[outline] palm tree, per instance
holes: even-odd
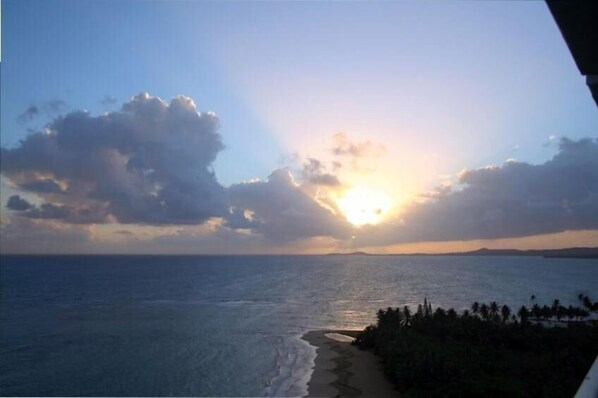
[[[560,304],[560,301],[557,299],[556,298],[553,302],[552,308],[555,309],[555,308],[559,308]]]
[[[503,323],[506,323],[509,318],[511,314],[511,310],[507,305],[503,305],[501,308],[501,312],[502,320]]]
[[[489,318],[489,310],[488,306],[485,303],[480,306],[480,312],[482,319],[487,321]]]
[[[555,299],[551,308],[552,311],[552,315],[556,317],[558,321],[559,320],[560,320],[561,315],[560,312],[560,301],[557,299]]]
[[[552,313],[551,308],[546,305],[544,305],[543,307],[542,305],[541,314],[542,318],[547,319],[551,317],[552,315]]]
[[[438,306],[433,314],[433,317],[437,319],[441,319],[445,317],[447,315],[446,311],[442,308]]]
[[[472,308],[472,312],[476,317],[478,314],[480,309],[480,305],[477,301],[473,303]]]
[[[520,306],[522,307],[517,312],[517,314],[521,320],[521,323],[526,323],[529,316],[529,312],[525,305]]]
[[[573,318],[575,318],[576,314],[575,309],[572,305],[568,305],[570,306],[566,309],[566,315],[570,322]]]
[[[403,311],[403,324],[406,325],[410,325],[411,323],[411,312],[408,306],[404,306]]]
[[[499,310],[499,304],[498,306],[497,302],[494,301],[490,303],[490,305],[489,310],[491,318],[494,322],[496,320]]]
[[[517,314],[521,320],[522,325],[523,324],[527,322],[529,315],[529,313],[528,309],[524,306],[522,306],[519,310]]]
[[[565,313],[566,315],[566,309],[564,306],[560,305],[559,306],[556,313],[556,317],[559,322],[562,318]]]
[[[589,311],[585,310],[580,308],[579,311],[579,316],[583,318],[585,318],[589,316],[590,315]]]
[[[447,311],[447,315],[449,319],[455,319],[457,318],[457,314],[455,310],[452,308],[451,308]]]

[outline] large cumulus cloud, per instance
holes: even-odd
[[[267,180],[235,184],[226,189],[218,183],[212,164],[224,146],[218,131],[218,119],[214,113],[198,111],[192,99],[180,95],[170,102],[143,93],[134,97],[118,110],[97,116],[79,110],[57,118],[43,130],[29,135],[15,148],[1,148],[0,171],[16,191],[5,202],[13,220],[3,228],[3,244],[9,241],[16,245],[22,235],[17,232],[48,226],[45,232],[59,231],[80,241],[85,234],[85,224],[110,223],[195,226],[216,223],[217,229],[178,235],[165,234],[163,245],[185,236],[185,242],[197,239],[213,243],[230,241],[273,248],[320,240],[328,243],[342,241],[358,247],[414,242],[506,238],[552,233],[568,230],[598,229],[598,140],[561,141],[558,153],[548,162],[539,165],[510,161],[499,167],[462,171],[457,189],[445,187],[422,197],[422,202],[411,204],[396,218],[375,226],[353,227],[342,216],[331,195],[347,188],[335,174],[342,166],[339,160],[353,162],[360,158],[377,156],[384,148],[369,142],[355,143],[342,134],[335,136],[332,151],[335,161],[330,169],[319,159],[308,158],[297,173],[303,184],[297,184],[288,170],[275,170]],[[218,239],[209,241],[209,234],[216,234]]]
[[[412,242],[505,238],[560,232],[568,230],[598,229],[598,140],[588,139],[577,141],[562,139],[557,154],[548,162],[536,166],[523,162],[509,161],[499,167],[489,167],[461,172],[459,181],[463,188],[459,190],[439,190],[427,202],[414,204],[407,208],[399,218],[385,225],[365,227],[361,229],[354,243],[358,246],[381,245]]]
[[[83,111],[73,112],[53,120],[44,130],[30,135],[14,149],[1,148],[1,173],[22,190],[34,192],[47,202],[37,206],[30,206],[24,214],[32,218],[60,218],[67,222],[80,223],[116,221],[122,223],[171,224],[195,224],[225,214],[227,208],[224,188],[219,184],[212,169],[212,163],[224,146],[217,131],[218,119],[214,113],[198,112],[192,99],[182,96],[176,97],[169,103],[142,92],[123,105],[119,111],[93,116]]]
[[[212,165],[218,154],[224,147],[218,130],[218,119],[214,113],[199,112],[191,98],[178,96],[169,103],[143,92],[124,104],[120,110],[95,116],[83,111],[76,111],[54,119],[44,130],[29,135],[14,149],[1,148],[1,171],[20,195],[11,195],[5,206],[20,218],[57,224],[128,223],[155,225],[198,225],[210,220],[221,220],[219,231],[230,231],[230,235],[250,242],[249,233],[271,244],[295,242],[316,237],[348,238],[351,227],[333,207],[317,200],[308,188],[324,186],[335,187],[340,185],[338,178],[327,172],[320,161],[311,158],[304,166],[302,176],[307,187],[299,186],[287,170],[275,170],[267,181],[236,184],[227,189],[218,183]]]
[[[295,183],[291,174],[287,170],[279,169],[271,174],[266,182],[260,181],[236,184],[229,188],[229,195],[231,207],[231,212],[227,218],[227,225],[232,228],[246,228],[259,233],[271,240],[281,242],[304,238],[320,236],[329,236],[341,239],[350,237],[351,227],[344,218],[319,204],[314,198],[304,191]]]

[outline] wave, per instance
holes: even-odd
[[[276,364],[277,368],[277,373],[271,381],[265,391],[265,395],[269,397],[290,397],[307,396],[308,392],[308,384],[315,369],[316,348],[301,338],[303,334],[298,334],[290,338],[285,339],[281,347],[277,350],[278,352]]]

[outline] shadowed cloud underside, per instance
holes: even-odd
[[[74,111],[54,119],[41,130],[30,134],[16,148],[1,148],[1,172],[16,193],[8,198],[2,220],[3,251],[8,252],[21,235],[35,228],[37,235],[65,235],[71,239],[113,243],[103,230],[127,223],[134,228],[125,235],[120,227],[110,233],[124,239],[148,242],[162,239],[207,242],[218,239],[227,241],[230,246],[267,248],[277,246],[301,247],[302,243],[343,247],[377,247],[403,243],[508,238],[581,230],[598,230],[598,139],[571,140],[562,138],[556,154],[550,161],[536,165],[510,160],[501,165],[462,171],[453,185],[445,185],[390,213],[390,200],[381,194],[376,202],[367,190],[361,191],[343,178],[341,161],[334,161],[331,167],[318,158],[307,158],[298,174],[284,168],[274,170],[266,180],[255,180],[224,186],[219,183],[213,163],[225,146],[219,131],[219,120],[215,113],[198,111],[192,98],[179,95],[169,102],[142,92],[123,105],[119,110],[96,116],[84,111]],[[369,153],[378,156],[386,151],[384,146],[370,142],[353,142],[344,133],[333,136],[332,154],[339,159],[362,157]],[[350,209],[345,201],[355,196]]]

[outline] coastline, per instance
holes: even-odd
[[[305,333],[301,338],[316,348],[315,369],[308,383],[308,397],[365,397],[374,396],[382,398],[387,397],[398,397],[398,392],[394,387],[384,376],[378,359],[373,353],[359,349],[348,342],[335,340],[325,335],[335,333],[350,336],[354,336],[358,331],[317,330]]]

